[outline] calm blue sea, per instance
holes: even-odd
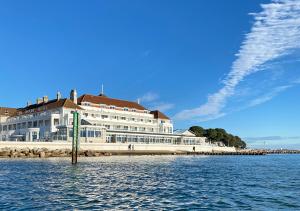
[[[280,209],[287,210],[300,210],[300,155],[268,155],[266,156],[120,156],[93,158],[80,158],[77,166],[72,166],[69,159],[0,159],[0,210],[101,210],[105,209],[164,210],[192,209],[215,210],[276,210]]]

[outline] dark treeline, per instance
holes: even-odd
[[[227,146],[233,146],[237,148],[245,148],[246,146],[246,144],[240,137],[227,133],[226,130],[220,128],[210,129],[205,129],[199,126],[191,126],[189,130],[193,132],[196,136],[201,137],[207,137],[209,141],[210,141],[213,143],[217,142],[221,142],[225,144]]]

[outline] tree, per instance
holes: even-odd
[[[193,132],[197,137],[205,137],[210,141],[213,143],[217,142],[221,142],[225,144],[227,146],[233,146],[237,148],[244,148],[246,147],[246,143],[239,137],[228,133],[224,129],[220,128],[210,129],[205,129],[199,126],[192,126],[189,130]]]
[[[189,130],[194,133],[197,137],[204,137],[206,132],[205,129],[199,126],[192,126]]]

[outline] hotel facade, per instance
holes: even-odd
[[[39,141],[48,142],[62,141],[71,142],[73,133],[73,112],[76,111],[80,114],[80,142],[85,143],[130,143],[153,144],[200,145],[205,145],[207,140],[203,137],[197,137],[191,132],[187,130],[182,130],[174,131],[172,122],[169,117],[157,110],[152,111],[135,102],[111,98],[106,96],[102,92],[98,95],[85,94],[77,98],[77,90],[71,90],[69,98],[62,98],[60,93],[58,92],[55,99],[49,100],[46,95],[42,98],[38,98],[35,104],[27,103],[27,106],[23,108],[14,108],[0,107],[0,141],[14,141],[37,142]]]

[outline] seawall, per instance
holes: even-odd
[[[92,156],[115,155],[154,155],[177,154],[229,154],[236,153],[235,148],[231,147],[219,147],[207,145],[180,145],[158,144],[134,144],[131,150],[128,143],[81,143],[79,153],[80,156]],[[71,142],[0,142],[0,157],[66,157],[71,155]]]

